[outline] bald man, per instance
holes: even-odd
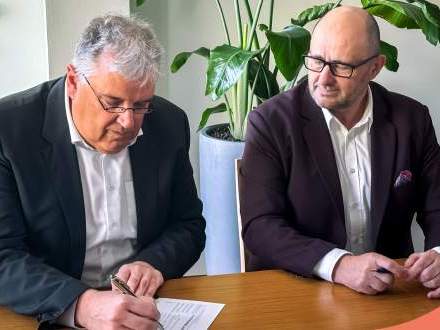
[[[440,170],[440,152],[428,109],[417,101],[389,91],[373,81],[383,67],[386,60],[379,50],[380,35],[376,21],[363,9],[352,7],[340,7],[328,13],[316,26],[312,36],[310,51],[304,58],[304,63],[309,72],[308,81],[266,102],[250,114],[245,148],[241,170],[241,210],[243,222],[243,239],[250,253],[249,269],[279,268],[308,277],[316,276],[331,282],[339,283],[365,294],[377,294],[391,287],[396,277],[417,280],[430,289],[428,298],[440,297]],[[411,235],[411,224],[415,213],[425,235],[425,253],[414,253]],[[400,266],[393,258],[408,258],[406,263]]]

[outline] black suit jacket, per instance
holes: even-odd
[[[251,269],[280,268],[306,276],[312,276],[315,264],[327,253],[334,248],[346,248],[346,234],[343,201],[336,162],[329,132],[322,112],[309,93],[306,81],[293,89],[266,102],[250,114],[246,142],[241,169],[241,213],[243,221],[243,239],[251,255],[249,265]],[[375,83],[371,83],[373,98],[373,123],[371,129],[371,212],[372,237],[376,251],[392,258],[407,257],[413,250],[410,227],[415,213],[425,235],[425,249],[440,245],[440,151],[427,107],[409,98],[389,91]],[[413,174],[411,180],[397,180],[402,171],[409,171]]]
[[[88,287],[80,281],[85,255],[86,229],[84,207],[80,175],[75,148],[71,141],[65,112],[64,95],[64,77],[0,100],[0,304],[5,305],[20,313],[34,315],[41,321],[50,321],[55,319]],[[189,145],[189,130],[187,118],[183,111],[163,98],[155,97],[153,103],[155,111],[145,117],[142,128],[144,133],[129,149],[134,185],[138,222],[137,226],[138,234],[135,258],[126,262],[137,260],[146,261],[161,271],[165,279],[179,277],[196,261],[204,247],[205,237],[205,222],[201,214],[202,205],[197,196],[188,155]]]

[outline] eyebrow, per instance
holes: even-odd
[[[124,99],[110,95],[106,94],[99,94],[99,96],[109,99],[116,102],[120,101],[124,101]],[[142,100],[138,100],[133,103],[142,103],[151,102],[153,98],[154,97],[152,97]]]
[[[352,64],[350,63],[345,62],[338,60],[326,61],[323,57],[319,55],[309,54],[309,56],[325,61],[329,63],[335,64],[339,64],[352,66]]]

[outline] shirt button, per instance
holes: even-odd
[[[354,174],[356,171],[354,168],[351,168],[350,171],[350,173]]]
[[[353,203],[352,206],[353,210],[354,209],[358,207],[358,203]]]

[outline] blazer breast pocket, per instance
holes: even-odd
[[[414,191],[414,178],[412,172],[409,170],[402,170],[395,179],[393,189],[393,194],[395,202],[403,207],[408,207],[411,203]]]

